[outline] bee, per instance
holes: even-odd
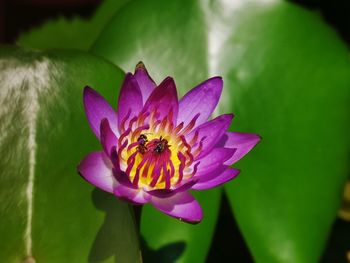
[[[157,142],[155,149],[154,147],[154,151],[158,153],[162,153],[163,152],[165,148],[169,146],[168,143],[168,141],[167,140],[162,138],[162,136],[161,136],[158,143]]]
[[[146,144],[148,141],[147,136],[145,134],[141,134],[137,140],[139,142],[138,149],[140,152],[140,153],[144,154],[147,150],[147,148]]]
[[[144,143],[148,142],[147,136],[145,134],[141,134],[138,139],[139,142],[143,144],[146,144]]]

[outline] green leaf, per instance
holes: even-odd
[[[239,131],[254,131],[262,135],[263,140],[254,152],[237,165],[242,169],[242,174],[236,181],[227,185],[226,190],[240,227],[257,262],[319,262],[331,227],[340,204],[343,186],[349,171],[348,163],[350,122],[348,107],[350,99],[350,67],[347,49],[335,33],[316,15],[287,3],[282,3],[262,8],[255,4],[255,10],[240,10],[230,15],[238,17],[234,33],[229,35],[226,43],[222,48],[226,53],[220,64],[228,66],[221,68],[226,77],[228,86],[232,87],[232,107],[237,117],[236,126]],[[239,52],[239,58],[234,57]]]
[[[143,251],[145,262],[175,262],[205,262],[205,258],[210,246],[210,242],[212,238],[216,222],[220,201],[220,191],[214,189],[206,192],[194,192],[195,197],[200,203],[204,211],[204,219],[200,224],[194,225],[188,224],[174,219],[162,214],[149,205],[144,207],[142,212],[141,229],[141,233],[147,248]],[[150,254],[147,258],[148,253]]]
[[[1,155],[0,166],[0,258],[2,262],[21,262],[28,256],[33,256],[37,262],[131,262],[139,262],[139,249],[133,214],[128,204],[117,200],[114,196],[95,189],[77,174],[77,165],[87,153],[102,149],[90,129],[83,110],[82,101],[82,91],[85,84],[95,88],[112,102],[116,101],[118,90],[124,75],[120,69],[101,59],[80,51],[57,51],[47,52],[27,51],[16,48],[2,47],[0,51],[0,149]]]
[[[68,18],[62,17],[46,21],[44,24],[27,32],[22,33],[17,40],[17,44],[24,47],[43,49],[61,48],[72,48],[82,50],[88,50],[94,42],[103,28],[118,9],[120,9],[128,0],[104,0],[90,20],[79,17]]]
[[[143,60],[158,82],[166,75],[174,76],[181,93],[210,76],[219,74],[224,76],[225,86],[219,112],[227,112],[233,110],[236,115],[234,123],[235,130],[258,133],[263,137],[263,142],[236,167],[243,169],[240,177],[229,185],[226,189],[244,236],[257,262],[317,262],[319,258],[339,204],[342,187],[348,170],[349,128],[348,106],[349,98],[349,65],[346,47],[337,36],[317,15],[284,1],[223,1],[170,1],[153,0],[130,2],[121,9],[102,33],[92,50],[130,72],[137,61]],[[206,254],[214,226],[219,197],[205,197],[207,193],[201,192],[205,216],[211,220],[211,227],[200,228],[168,223],[152,210],[146,208],[142,221],[142,233],[151,248],[158,249],[177,241],[185,241],[185,249],[178,262],[201,262]],[[173,237],[184,231],[183,238]],[[192,239],[197,233],[200,238]]]

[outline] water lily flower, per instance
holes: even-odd
[[[90,126],[102,145],[103,151],[92,152],[85,157],[79,165],[78,170],[81,176],[93,185],[118,197],[136,204],[151,203],[154,207],[171,216],[190,223],[199,223],[202,218],[202,210],[195,198],[190,194],[189,190],[204,190],[218,186],[238,176],[239,170],[230,167],[252,149],[260,139],[258,135],[245,133],[231,132],[227,131],[233,118],[233,114],[224,114],[212,119],[208,120],[217,105],[222,92],[223,82],[222,77],[215,77],[208,79],[191,90],[179,100],[174,80],[170,77],[166,78],[158,85],[152,80],[143,64],[139,63],[136,67],[135,74],[127,73],[119,95],[117,112],[110,106],[103,97],[90,87],[85,88],[83,97],[85,110]]]

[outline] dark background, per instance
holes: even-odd
[[[0,41],[3,43],[12,43],[21,32],[30,29],[31,27],[39,25],[48,19],[60,16],[71,17],[77,15],[88,18],[92,15],[94,11],[102,0],[0,0]],[[309,9],[316,10],[321,13],[326,21],[334,27],[348,44],[350,43],[350,0],[289,0],[303,6]]]
[[[77,15],[88,18],[92,15],[101,1],[97,0],[0,0],[0,43],[12,44],[20,33],[41,24],[47,20],[61,16],[69,18]],[[226,262],[228,258],[238,263],[248,263],[253,261],[249,252],[230,211],[228,202],[225,196],[223,196],[217,228],[213,239],[212,246],[206,262]],[[350,0],[294,0],[290,2],[296,3],[308,9],[320,12],[325,20],[334,28],[348,45],[350,45]],[[346,254],[350,249],[350,223],[338,219],[334,225],[323,257],[321,263],[347,263]],[[146,263],[149,261],[145,258]]]

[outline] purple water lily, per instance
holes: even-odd
[[[208,119],[216,107],[222,92],[223,82],[221,77],[210,78],[188,92],[182,99],[178,100],[176,87],[173,79],[169,76],[158,85],[152,80],[143,64],[139,62],[134,74],[128,73],[122,85],[118,101],[118,111],[114,110],[101,95],[89,87],[84,89],[84,107],[90,126],[102,145],[103,151],[89,153],[82,161],[78,168],[80,174],[90,183],[103,190],[136,204],[150,203],[159,210],[171,216],[187,222],[196,223],[202,220],[202,211],[200,205],[188,190],[204,190],[218,186],[238,176],[239,170],[230,167],[252,149],[259,142],[260,137],[255,134],[232,132],[227,131],[233,117],[233,114],[224,114],[208,121]]]

